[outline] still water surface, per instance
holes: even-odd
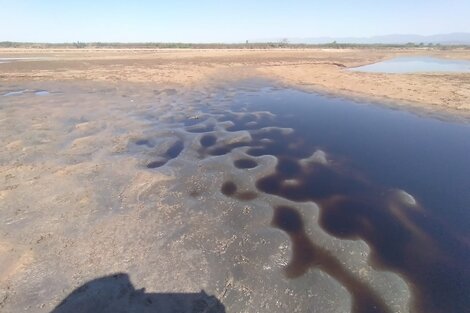
[[[455,60],[421,56],[419,57],[399,57],[350,69],[354,71],[365,72],[388,73],[411,73],[434,72],[470,72],[470,61],[462,60]]]
[[[252,131],[252,142],[246,145],[250,147],[247,153],[252,156],[273,155],[278,158],[277,172],[257,180],[257,190],[298,202],[315,201],[321,208],[320,224],[325,230],[338,238],[364,239],[372,249],[371,262],[379,268],[400,273],[412,287],[416,307],[421,312],[464,312],[470,304],[470,274],[467,267],[470,262],[470,125],[383,107],[289,89],[265,88],[257,92],[242,94],[233,99],[232,109],[237,112],[246,112],[246,115],[228,113],[220,120],[234,122],[228,131],[249,130],[270,126],[291,128],[295,131],[287,134],[276,131],[257,133]],[[328,256],[304,236],[302,223],[294,207],[278,207],[272,224],[290,234],[294,245],[294,258],[288,269],[288,276],[299,277],[311,267],[318,266],[340,281],[349,280],[329,262]],[[206,137],[205,142],[209,154],[222,155],[241,145],[217,146],[215,138]],[[326,166],[318,162],[307,164],[301,160],[312,155],[315,151],[323,151],[330,163]],[[259,119],[248,113],[259,110],[272,112],[276,116],[272,119]],[[236,194],[236,187],[229,181],[222,189],[223,194]],[[257,165],[248,159],[234,165],[240,168],[249,168]],[[357,301],[373,301],[368,298]],[[397,194],[402,199],[396,202]]]

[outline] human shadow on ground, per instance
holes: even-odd
[[[225,307],[216,297],[207,295],[202,289],[200,293],[146,293],[144,289],[136,290],[130,281],[129,276],[124,273],[119,273],[114,275],[101,277],[88,282],[76,289],[61,302],[51,313],[125,313],[131,313],[135,312],[144,313],[177,313],[225,313]]]

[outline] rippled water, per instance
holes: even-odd
[[[431,72],[470,72],[470,61],[464,60],[455,60],[421,56],[419,57],[399,57],[350,69],[354,71],[365,72],[390,73],[408,73]]]

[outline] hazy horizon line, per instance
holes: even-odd
[[[87,44],[97,43],[116,44],[242,44],[247,42],[252,44],[259,43],[278,43],[283,40],[320,40],[331,39],[332,41],[340,39],[361,40],[368,40],[376,38],[399,37],[413,37],[428,38],[444,36],[459,35],[470,36],[470,32],[456,31],[456,32],[432,34],[433,35],[423,35],[415,33],[392,33],[369,36],[309,36],[281,36],[262,38],[254,38],[245,40],[225,41],[160,41],[156,40],[146,41],[124,41],[88,40],[53,41],[33,41],[11,40],[0,40],[0,43],[33,44],[73,44],[77,42]],[[341,44],[361,44],[361,42],[341,42]],[[380,44],[380,42],[375,43],[365,42],[362,44]],[[296,42],[290,44],[302,44],[302,42]],[[316,44],[306,42],[303,44]],[[327,44],[327,42],[323,43],[315,43],[318,44]],[[287,44],[290,42],[285,42],[283,43]],[[401,44],[397,42],[396,44]]]

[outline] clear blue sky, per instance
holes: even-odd
[[[0,41],[69,42],[77,41],[164,42],[236,42],[255,39],[289,37],[318,37],[322,36],[345,37],[359,37],[390,34],[415,34],[426,35],[453,32],[470,32],[470,0],[396,0],[392,1],[370,0],[292,0],[288,1],[264,0],[236,0],[230,1],[202,0],[198,1],[176,0],[153,1],[87,0],[0,0]]]

